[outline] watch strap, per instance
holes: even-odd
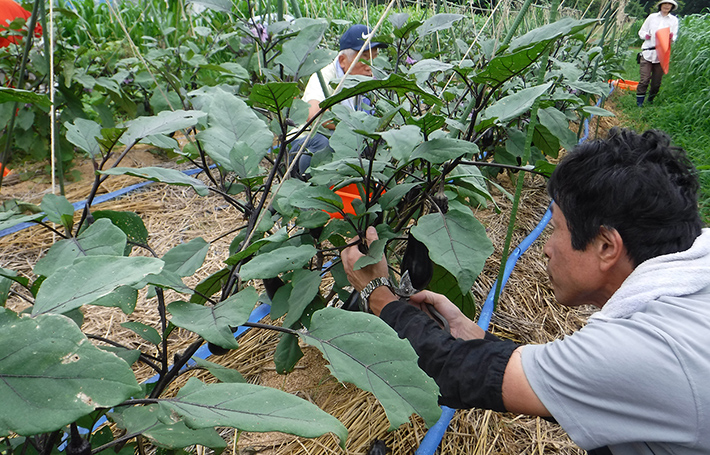
[[[385,286],[391,289],[392,288],[390,280],[386,277],[378,277],[367,283],[367,284],[360,293],[360,305],[362,310],[366,312],[371,312],[369,304],[369,298],[372,293],[376,289],[381,286]]]

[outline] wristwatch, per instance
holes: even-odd
[[[379,287],[385,286],[392,289],[390,280],[386,277],[377,277],[369,282],[363,289],[360,293],[360,305],[361,309],[365,312],[371,312],[368,299],[374,290]]]

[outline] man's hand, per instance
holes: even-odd
[[[485,332],[478,325],[463,314],[460,309],[447,298],[440,294],[425,290],[411,296],[409,302],[413,305],[418,307],[427,313],[426,304],[433,305],[436,309],[449,323],[451,334],[452,336],[466,340],[484,338]]]
[[[372,280],[379,277],[388,277],[388,267],[384,255],[378,263],[369,265],[358,270],[353,269],[355,262],[365,255],[359,251],[358,245],[354,245],[343,250],[341,257],[346,275],[351,285],[359,292]],[[397,296],[392,293],[390,289],[385,286],[381,286],[374,290],[369,299],[369,308],[378,316],[383,307],[392,301],[397,300]],[[375,228],[371,226],[367,229],[365,242],[367,246],[379,238]]]

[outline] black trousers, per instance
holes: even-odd
[[[662,69],[660,63],[652,63],[641,57],[640,66],[640,80],[637,89],[637,96],[642,97],[646,95],[648,90],[649,99],[654,98],[658,92],[661,85],[663,74],[664,74]]]

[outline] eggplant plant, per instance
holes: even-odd
[[[365,266],[387,256],[395,284],[406,270],[413,286],[445,294],[473,318],[477,309],[470,289],[494,248],[472,209],[491,203],[492,176],[500,171],[545,173],[550,169],[544,158],[574,144],[576,138],[567,125],[595,112],[580,95],[603,95],[604,84],[588,70],[602,55],[589,47],[586,33],[599,21],[564,18],[496,47],[494,40],[471,42],[449,36],[464,58],[450,60],[444,52],[377,79],[356,79],[320,104],[322,117],[337,124],[329,140],[334,153],[313,155],[308,181],[288,178],[293,158],[292,142],[318,125],[306,121],[308,107],[298,98],[304,80],[328,64],[334,54],[322,44],[330,23],[306,18],[278,26],[269,39],[280,45],[259,50],[270,64],[236,84],[204,85],[188,91],[180,85],[181,108],[130,120],[116,126],[79,118],[65,124],[67,141],[92,158],[97,172],[90,195],[76,222],[72,203],[62,196],[46,195],[39,206],[7,200],[0,211],[0,230],[30,220],[55,231],[60,238],[35,265],[31,277],[0,268],[0,302],[17,295],[32,303],[22,314],[0,306],[0,341],[5,355],[0,359],[0,437],[8,453],[48,453],[68,438],[70,447],[85,447],[76,428],[88,428],[92,454],[145,437],[159,447],[174,449],[199,444],[219,450],[226,445],[214,427],[231,427],[245,431],[280,431],[310,438],[332,432],[344,447],[348,431],[339,421],[307,401],[275,389],[245,383],[238,373],[211,361],[195,360],[222,382],[209,384],[192,377],[174,396],[166,393],[204,343],[219,354],[239,347],[232,330],[240,325],[283,333],[273,358],[278,372],[289,373],[301,357],[303,343],[319,348],[335,377],[372,393],[382,403],[393,430],[418,414],[429,426],[439,418],[438,386],[418,368],[416,354],[392,329],[371,314],[337,308],[353,297],[339,259],[340,250],[359,241],[368,226],[376,226],[379,236],[356,266]],[[93,209],[92,204],[101,182],[116,175],[127,175],[190,188],[198,195],[215,197],[243,216],[244,224],[235,229],[223,268],[190,287],[184,282],[202,266],[211,245],[200,237],[178,245],[159,257],[153,250],[144,223],[137,214]],[[135,309],[139,290],[148,287],[147,301],[160,315],[159,327],[137,322],[127,326],[154,347],[150,353],[84,334],[80,309],[88,305],[118,307],[128,315]],[[411,23],[402,14],[393,17],[389,60],[400,61],[418,40],[437,32],[444,34],[463,17],[444,14]],[[201,179],[173,169],[120,167],[121,161],[139,141],[174,151],[201,170]],[[371,97],[374,115],[341,107],[340,101],[362,94]],[[177,326],[193,333],[193,344],[177,353],[170,335]],[[153,368],[156,381],[139,384],[130,366],[138,361]],[[247,322],[254,308],[267,303],[272,324]],[[339,194],[346,186],[357,191],[350,208]],[[104,416],[117,425],[119,433],[95,426]],[[535,152],[530,162],[521,160],[530,135]],[[180,148],[172,135],[181,130],[191,143]],[[552,56],[549,68],[539,66],[544,52]],[[534,123],[529,116],[534,102],[539,104]],[[162,58],[157,48],[152,61]]]

